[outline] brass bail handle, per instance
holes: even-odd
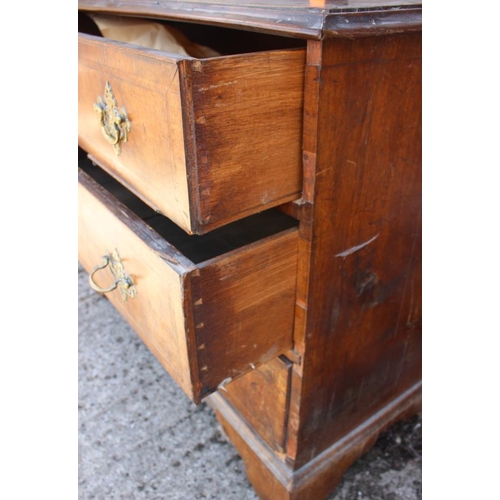
[[[123,300],[126,301],[128,297],[133,298],[136,296],[136,288],[132,279],[125,272],[117,251],[115,250],[112,255],[107,254],[102,257],[102,262],[93,268],[89,275],[89,283],[92,289],[99,293],[108,293],[118,288]],[[111,271],[111,272],[115,279],[114,283],[108,287],[104,288],[97,284],[94,280],[94,275],[99,271],[109,266]]]
[[[95,111],[99,114],[99,121],[102,132],[105,138],[114,148],[117,155],[121,153],[121,143],[127,142],[131,126],[127,113],[124,107],[119,108],[110,83],[108,80],[105,85],[104,98],[100,96],[94,106]]]

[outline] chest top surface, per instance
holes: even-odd
[[[189,0],[177,1],[165,0],[78,0],[79,10],[116,14],[198,22],[286,35],[303,38],[318,39],[334,36],[360,36],[383,33],[420,30],[422,19],[422,3],[411,0],[260,0],[238,2],[233,0]]]

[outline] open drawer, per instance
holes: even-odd
[[[277,210],[271,210],[228,225],[203,236],[189,236],[166,218],[157,214],[102,170],[87,160],[80,162],[79,177],[79,261],[88,272],[93,289],[104,292],[110,288],[106,295],[190,398],[196,402],[231,380],[291,348],[294,311],[298,236],[296,221]]]
[[[300,197],[302,185],[301,147],[305,50],[300,48],[266,51],[198,59],[79,33],[79,146],[89,152],[94,160],[155,210],[165,215],[189,233],[202,234],[233,221]]]

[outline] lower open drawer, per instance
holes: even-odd
[[[92,286],[105,294],[189,397],[197,403],[220,386],[291,348],[295,297],[298,233],[295,221],[279,211],[271,210],[228,225],[202,236],[189,236],[165,217],[157,214],[99,168],[84,159],[79,167],[79,260],[88,272]]]

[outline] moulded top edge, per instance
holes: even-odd
[[[132,15],[203,23],[241,29],[252,30],[299,38],[320,39],[326,36],[342,36],[344,24],[347,37],[355,35],[357,30],[363,35],[369,32],[414,30],[416,26],[421,25],[421,14],[422,4],[413,0],[284,0],[269,1],[259,0],[243,2],[237,2],[233,0],[219,0],[215,2],[204,0],[171,1],[151,0],[78,0],[78,6],[80,10],[132,16]],[[337,15],[342,16],[342,22],[336,23],[336,29],[332,30],[328,20]],[[351,17],[357,21],[352,25],[348,25]]]

